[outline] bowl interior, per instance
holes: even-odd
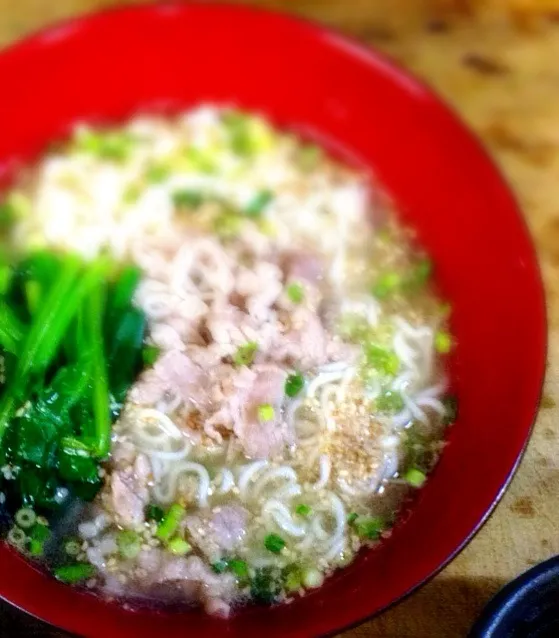
[[[0,177],[7,181],[19,158],[29,157],[66,132],[76,120],[115,120],[142,110],[185,108],[203,102],[232,104],[262,112],[279,123],[298,130],[353,158],[379,177],[434,258],[440,287],[453,304],[453,328],[458,344],[451,372],[460,403],[459,421],[449,434],[447,450],[406,522],[396,527],[392,538],[380,548],[361,555],[353,565],[331,578],[323,588],[287,606],[273,609],[248,608],[226,623],[193,612],[183,615],[127,610],[51,581],[5,547],[0,547],[0,596],[44,619],[85,636],[147,636],[159,631],[168,635],[301,636],[325,634],[360,620],[399,599],[443,565],[476,530],[500,494],[526,442],[537,405],[544,368],[545,326],[543,295],[535,257],[524,225],[504,184],[479,146],[432,94],[382,58],[328,31],[282,16],[235,7],[169,6],[118,10],[62,25],[36,36],[0,54],[4,98],[0,102]]]

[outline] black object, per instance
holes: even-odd
[[[469,638],[559,638],[559,555],[532,568],[507,585],[492,599],[470,631]]]

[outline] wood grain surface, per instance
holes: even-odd
[[[262,0],[251,4],[280,8],[321,21],[386,52],[431,83],[482,138],[514,188],[536,242],[547,289],[550,339],[547,376],[539,417],[527,451],[516,477],[491,519],[466,549],[439,575],[410,598],[374,620],[346,633],[343,638],[458,638],[466,636],[469,627],[489,598],[505,583],[539,561],[559,552],[559,508],[556,501],[559,490],[559,435],[557,426],[559,397],[559,63],[559,24],[556,12],[534,18],[534,9],[559,9],[558,0],[318,0],[284,1]],[[116,4],[113,0],[0,0],[0,46],[57,19]],[[56,638],[64,635],[0,603],[0,637],[30,636]],[[372,581],[371,587],[383,585]]]

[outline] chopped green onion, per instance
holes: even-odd
[[[158,346],[152,345],[148,345],[143,348],[142,353],[142,357],[143,363],[147,366],[151,366],[155,363],[158,358],[160,354],[161,350]]]
[[[400,412],[405,406],[402,396],[399,392],[387,391],[378,396],[375,402],[377,409],[382,412],[395,413]]]
[[[417,287],[425,285],[431,276],[432,275],[433,267],[432,262],[427,258],[422,258],[417,264],[410,278],[408,283],[413,287]]]
[[[157,538],[163,541],[168,541],[176,532],[180,523],[186,512],[185,508],[179,504],[172,504],[165,516],[158,526],[156,533]]]
[[[37,517],[35,513],[32,509],[28,508],[22,508],[15,513],[15,520],[18,526],[23,529],[29,529],[33,527],[36,523]]]
[[[146,178],[149,182],[157,184],[162,182],[168,178],[170,173],[169,166],[159,163],[150,165],[146,173]]]
[[[192,550],[192,546],[185,540],[179,537],[176,537],[171,539],[167,545],[168,550],[175,555],[180,556],[186,555]]]
[[[141,186],[135,183],[128,185],[125,189],[123,193],[122,199],[125,204],[132,205],[136,203],[140,197],[142,190]]]
[[[273,553],[278,554],[282,551],[286,544],[283,538],[275,533],[271,533],[266,536],[264,541],[264,545],[266,549]]]
[[[157,505],[151,504],[146,507],[145,515],[147,520],[151,520],[158,523],[162,521],[165,515],[165,513],[163,509]]]
[[[77,563],[70,565],[62,566],[54,569],[54,574],[57,579],[68,584],[74,584],[89,579],[95,575],[96,571],[95,567],[93,565],[86,563]]]
[[[272,421],[275,417],[275,412],[274,407],[270,404],[263,404],[258,406],[258,416],[259,420],[263,422],[267,422]]]
[[[231,572],[239,579],[243,581],[248,580],[249,576],[249,572],[247,563],[243,560],[239,559],[232,559],[228,561],[228,567]]]
[[[435,335],[435,341],[434,339],[435,347],[436,351],[441,354],[448,354],[452,347],[452,337],[448,332],[444,331],[438,331]]]
[[[243,211],[246,216],[251,217],[259,217],[263,212],[267,206],[273,199],[273,195],[271,191],[266,190],[262,190],[254,196],[254,197],[246,206]]]
[[[288,397],[293,398],[299,394],[305,385],[305,381],[304,376],[300,373],[293,373],[288,376],[285,383],[284,389],[285,393]]]
[[[139,534],[132,530],[121,530],[118,534],[116,540],[119,551],[122,557],[126,559],[133,559],[140,553],[141,547],[141,538]]]
[[[283,571],[283,578],[284,586],[287,592],[290,593],[300,590],[302,586],[302,575],[300,567],[294,564],[293,564],[286,567]]]
[[[239,347],[233,356],[233,361],[235,365],[240,366],[249,366],[253,361],[258,348],[257,342],[249,342],[244,345]]]
[[[27,541],[27,537],[24,531],[18,527],[13,526],[10,530],[7,535],[7,539],[10,544],[19,549],[24,549]]]
[[[370,517],[362,516],[357,518],[354,524],[355,529],[359,537],[371,540],[378,540],[382,531],[385,527],[385,523],[383,519],[379,517]]]
[[[81,552],[81,545],[79,541],[71,539],[64,544],[64,548],[65,552],[68,556],[75,557]]]
[[[229,210],[225,210],[218,215],[213,221],[213,227],[216,234],[223,239],[231,239],[236,237],[240,232],[242,224],[242,219],[236,212]]]
[[[75,145],[78,150],[98,157],[102,159],[117,161],[124,161],[130,155],[134,141],[131,135],[126,132],[114,131],[101,132],[92,130],[88,128],[83,128],[76,133],[75,140]]]
[[[305,517],[309,516],[312,512],[312,508],[309,505],[305,504],[300,504],[296,506],[295,513],[299,515]]]
[[[303,571],[303,576],[302,581],[304,586],[308,588],[316,588],[321,586],[324,580],[324,576],[318,569],[314,568],[308,568]]]
[[[304,298],[304,288],[300,283],[296,282],[291,282],[286,288],[286,293],[291,302],[298,304],[302,302]]]
[[[410,485],[417,488],[421,487],[425,483],[426,477],[425,473],[420,470],[416,468],[411,468],[405,473],[404,477],[405,481]]]
[[[212,570],[216,573],[220,574],[225,572],[227,570],[228,566],[228,561],[223,559],[212,564]]]
[[[202,149],[197,147],[192,146],[186,149],[185,154],[186,158],[192,169],[196,170],[203,173],[212,173],[217,169],[214,154],[206,149]]]
[[[388,272],[381,275],[373,287],[372,292],[375,297],[379,299],[385,299],[400,289],[402,282],[402,278],[398,273],[392,272]]]
[[[396,354],[392,351],[374,344],[367,344],[364,349],[367,364],[374,368],[376,370],[386,375],[393,376],[398,372],[400,366],[400,362]]]
[[[48,526],[42,523],[37,522],[29,532],[29,537],[34,540],[44,543],[50,538],[51,532]]]
[[[177,208],[196,208],[200,206],[204,200],[204,195],[200,191],[196,191],[185,189],[186,190],[175,191],[172,195],[172,201]]]
[[[347,524],[350,525],[350,526],[354,524],[357,519],[359,515],[355,512],[351,512],[347,517]]]
[[[29,552],[30,556],[35,557],[41,557],[44,553],[44,543],[40,541],[34,539],[30,539],[29,546]]]

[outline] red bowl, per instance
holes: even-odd
[[[521,457],[536,412],[544,370],[546,336],[544,298],[534,251],[520,214],[505,184],[475,139],[427,89],[379,55],[325,29],[284,16],[246,8],[183,4],[115,10],[64,24],[34,36],[0,54],[0,76],[2,80],[0,158],[4,178],[17,158],[30,156],[67,131],[76,119],[119,119],[139,110],[187,108],[201,102],[231,103],[265,113],[275,121],[308,134],[344,152],[378,175],[435,260],[441,287],[454,306],[453,327],[458,344],[451,372],[460,400],[459,422],[452,428],[443,457],[408,518],[381,548],[361,554],[354,564],[332,577],[324,587],[289,605],[271,609],[247,608],[227,622],[194,611],[186,613],[132,611],[63,585],[42,574],[6,547],[0,547],[0,596],[40,618],[81,635],[125,638],[158,635],[303,637],[335,632],[382,610],[415,589],[450,560],[482,524],[501,495]]]

